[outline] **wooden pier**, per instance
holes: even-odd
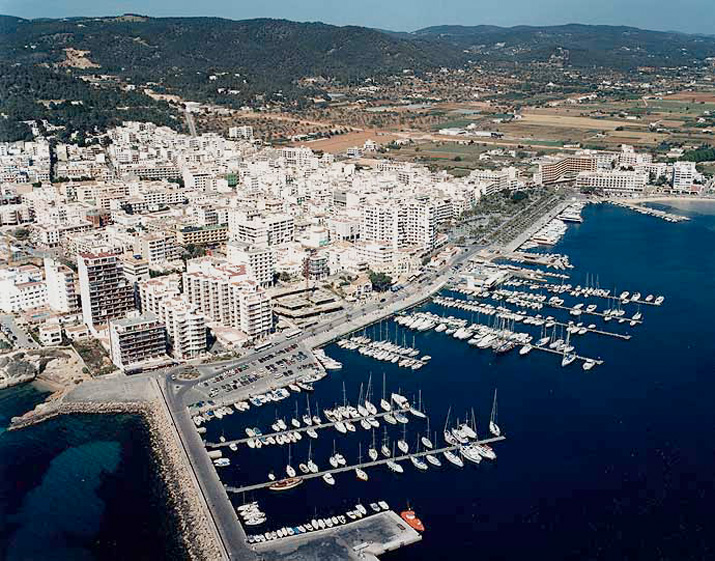
[[[390,461],[397,462],[407,460],[411,457],[421,457],[431,454],[441,454],[447,451],[454,451],[459,449],[461,445],[455,445],[446,447],[385,458],[381,458],[377,460],[346,466],[305,474],[297,475],[295,479],[301,479],[306,480],[321,477],[327,473],[334,474],[346,472],[357,469],[361,469],[383,465]],[[269,487],[280,480],[276,480],[240,487],[239,488],[228,486],[225,487],[226,491],[233,493],[241,493],[255,491]],[[500,436],[477,441],[476,444],[488,444],[500,441],[505,440],[505,436]],[[464,463],[470,463],[466,459]],[[444,462],[449,462],[445,458]]]

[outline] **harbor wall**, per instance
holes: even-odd
[[[77,398],[70,393],[50,402],[23,416],[14,419],[8,430],[19,430],[61,415],[96,414],[110,415],[127,414],[140,416],[148,429],[152,458],[156,465],[156,470],[164,486],[167,499],[167,507],[175,518],[175,524],[181,537],[181,542],[186,554],[186,558],[195,561],[216,561],[225,557],[209,519],[205,504],[195,489],[190,468],[175,432],[171,418],[154,380],[147,385],[154,386],[154,396],[144,395],[139,400],[90,401],[81,396]]]

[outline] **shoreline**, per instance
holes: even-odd
[[[63,415],[114,415],[125,414],[138,416],[147,430],[152,462],[157,466],[156,473],[163,486],[163,494],[166,498],[166,507],[175,520],[171,525],[179,531],[179,544],[187,559],[194,561],[212,561],[222,558],[221,549],[215,534],[212,530],[204,506],[192,487],[190,469],[185,463],[180,443],[176,442],[170,426],[172,422],[167,412],[158,399],[147,401],[103,402],[80,402],[64,401],[67,393],[53,400],[41,404],[34,410],[20,417],[13,418],[8,430],[20,430]]]
[[[715,197],[692,196],[661,195],[663,196],[650,196],[627,198],[608,198],[607,200],[612,201],[625,202],[638,205],[646,203],[661,202],[665,203],[672,202],[706,202],[715,203]]]

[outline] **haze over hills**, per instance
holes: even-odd
[[[559,48],[569,50],[569,64],[576,67],[594,66],[629,69],[639,66],[676,66],[702,60],[715,54],[715,37],[671,32],[653,31],[623,26],[570,24],[544,27],[518,26],[507,28],[486,25],[476,26],[462,26],[452,25],[428,27],[411,33],[414,37],[435,39],[459,48],[475,50],[493,59],[526,61],[542,60]]]

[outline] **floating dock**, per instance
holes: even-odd
[[[310,429],[319,430],[327,428],[334,428],[338,422],[328,422],[326,423],[307,425],[303,425],[300,427],[291,427],[282,431],[263,434],[253,437],[247,437],[239,439],[229,440],[219,443],[206,443],[206,447],[215,448],[226,447],[232,444],[244,444],[249,441],[264,438],[279,436],[297,432],[301,433],[306,432]],[[387,412],[382,412],[372,415],[370,415],[356,419],[349,419],[346,421],[359,425],[361,419],[367,420],[370,419],[378,419],[390,414],[394,414],[396,412],[404,414],[408,414],[409,410],[395,410]],[[345,423],[345,420],[339,422]],[[377,427],[370,427],[372,429]]]
[[[421,457],[431,454],[435,455],[444,453],[446,451],[454,451],[459,449],[462,445],[455,445],[446,447],[408,454],[398,456],[383,458],[373,461],[339,467],[314,473],[302,474],[296,476],[296,478],[306,480],[321,477],[327,473],[334,474],[350,471],[358,468],[362,469],[377,466],[383,465],[390,461],[401,462],[399,461],[407,460],[411,457]],[[228,492],[235,493],[241,493],[254,491],[266,488],[277,482],[275,481],[268,481],[262,483],[240,487],[239,488],[227,486],[225,487]],[[505,440],[505,436],[500,436],[472,442],[472,444],[488,444]],[[445,458],[443,463],[450,463]],[[466,460],[465,463],[471,463]]]

